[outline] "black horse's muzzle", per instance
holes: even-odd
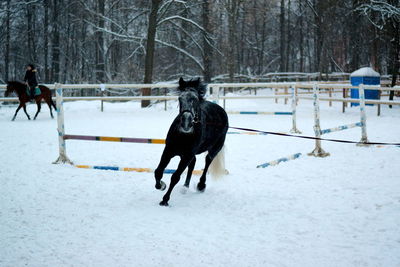
[[[190,134],[194,132],[194,125],[200,122],[197,114],[190,110],[185,110],[181,112],[181,115],[180,132],[186,134]]]

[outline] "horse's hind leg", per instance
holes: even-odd
[[[197,185],[197,190],[201,192],[205,192],[204,191],[206,187],[206,177],[208,169],[214,157],[211,157],[209,152],[206,157],[205,166],[203,172],[201,176],[198,184]]]
[[[14,121],[17,115],[17,114],[23,105],[20,103],[12,119],[12,121]]]
[[[202,192],[205,190],[206,186],[206,178],[207,172],[213,160],[221,150],[224,144],[225,139],[225,135],[224,137],[220,139],[216,145],[214,145],[214,147],[208,151],[208,153],[206,157],[205,166],[202,174],[200,178],[199,182],[197,186],[198,191]]]
[[[30,119],[30,117],[26,110],[26,106],[27,105],[23,104],[23,109],[28,119],[29,121]]]
[[[37,106],[37,111],[34,117],[34,119],[35,121],[41,109],[41,102],[39,101],[36,102]]]
[[[163,198],[163,199],[159,204],[162,206],[168,206],[168,202],[170,198],[170,195],[173,189],[180,179],[180,177],[184,170],[187,168],[191,161],[192,157],[182,157],[177,169],[173,174],[171,177],[171,180],[170,185],[166,193]]]
[[[52,105],[54,105],[54,103],[52,103],[51,97],[50,99],[47,99],[46,102],[48,105],[50,112],[51,118],[54,118],[52,111]],[[56,111],[56,108],[55,109]]]

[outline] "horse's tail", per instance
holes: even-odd
[[[213,160],[210,166],[209,171],[213,179],[217,180],[218,179],[223,178],[221,177],[228,173],[227,172],[225,168],[225,146],[223,146],[222,149],[221,149]]]

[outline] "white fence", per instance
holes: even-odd
[[[367,136],[365,108],[365,104],[371,104],[400,105],[400,101],[374,100],[368,100],[364,99],[364,90],[396,91],[400,91],[400,86],[390,88],[386,87],[366,85],[354,86],[347,84],[306,83],[305,83],[214,83],[208,85],[208,91],[213,93],[207,97],[208,99],[217,103],[224,100],[224,107],[226,100],[243,99],[291,99],[291,105],[292,125],[291,132],[296,133],[300,133],[296,125],[296,111],[298,100],[314,100],[314,127],[316,138],[326,132],[348,129],[354,127],[361,127],[362,133],[361,144],[368,141]],[[143,100],[160,101],[177,100],[178,96],[107,96],[103,94],[100,96],[91,96],[63,97],[63,89],[100,89],[103,93],[106,88],[114,89],[133,88],[176,88],[178,84],[169,83],[147,84],[57,84],[46,84],[51,89],[56,89],[57,114],[59,139],[59,150],[60,156],[57,162],[64,162],[68,161],[65,151],[63,104],[64,101],[92,100],[101,101],[103,106],[103,101],[139,101]],[[360,103],[360,122],[349,125],[339,126],[331,129],[321,130],[319,124],[319,101],[324,101],[348,103]],[[225,88],[273,88],[271,89],[283,88],[287,94],[273,95],[251,95],[231,96],[221,95],[221,89]],[[320,97],[319,93],[321,89],[359,89],[360,95],[360,99],[341,98],[329,97]],[[311,154],[318,156],[324,156],[328,154],[322,150],[320,140],[317,140],[315,149]],[[313,95],[308,96],[298,92],[303,89],[313,90]],[[0,101],[18,101],[16,97],[7,98],[1,97]],[[0,89],[5,89],[6,85],[0,85]]]

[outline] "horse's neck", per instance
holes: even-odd
[[[17,86],[15,90],[18,95],[21,96],[25,94],[26,94],[26,87],[24,86]]]

